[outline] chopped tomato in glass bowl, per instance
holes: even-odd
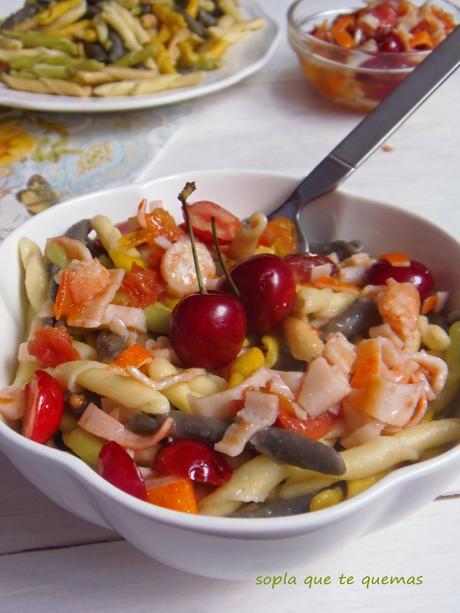
[[[290,43],[298,58],[306,78],[317,91],[333,103],[362,112],[368,112],[378,105],[435,47],[441,43],[460,21],[460,8],[444,0],[423,3],[419,0],[369,0],[358,5],[349,6],[342,0],[332,0],[326,4],[327,11],[322,0],[297,0],[288,10],[288,34]]]

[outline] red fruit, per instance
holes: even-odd
[[[403,43],[401,39],[395,34],[390,33],[386,35],[379,41],[378,46],[378,51],[383,53],[404,52],[405,48]]]
[[[374,7],[374,8],[371,12],[380,22],[380,27],[386,30],[390,30],[396,25],[398,18],[398,13],[395,7],[391,3],[387,2],[383,2]]]
[[[112,484],[125,492],[142,500],[147,500],[147,493],[145,483],[138,466],[124,448],[114,441],[108,441],[103,446],[99,454],[98,463],[98,471],[101,476]]]
[[[232,475],[232,471],[223,456],[204,443],[193,439],[174,440],[163,447],[157,452],[152,465],[152,469],[162,475],[173,475],[179,477],[186,477],[194,481],[216,486],[220,485],[228,481]]]
[[[163,281],[159,272],[149,269],[145,269],[136,263],[134,263],[130,271],[125,274],[119,292],[121,296],[118,302],[130,307],[145,308],[154,303],[163,289],[164,285]]]
[[[230,270],[230,274],[241,295],[241,301],[245,309],[248,322],[248,328],[250,332],[258,333],[266,331],[282,321],[289,314],[296,295],[294,277],[288,264],[282,259],[277,256],[269,254],[261,254],[245,259],[238,263]],[[220,284],[220,290],[230,293],[232,291],[226,278]]]
[[[42,328],[37,328],[34,332],[34,336],[28,343],[28,350],[31,355],[36,357],[41,367],[55,367],[62,363],[80,359],[80,354],[72,345],[72,338],[64,326],[46,326]]]
[[[329,258],[327,256],[317,255],[306,253],[297,253],[288,255],[285,259],[285,263],[286,261],[290,267],[296,284],[307,283],[310,281],[311,273],[312,268],[326,264],[331,265],[331,275],[337,274],[338,270],[336,264]]]
[[[434,285],[434,280],[431,272],[422,262],[411,260],[409,266],[394,266],[385,260],[379,260],[368,269],[367,276],[367,284],[378,285],[385,285],[388,279],[391,278],[398,282],[409,282],[414,284],[417,288],[420,294],[422,300],[431,293]]]
[[[213,239],[211,221],[213,216],[216,221],[216,229],[218,244],[223,245],[231,243],[237,232],[241,227],[241,222],[238,218],[218,204],[208,201],[200,201],[193,204],[186,205],[195,236],[207,244],[213,244]]]
[[[62,389],[58,381],[46,372],[41,370],[36,371],[32,380],[25,388],[25,401],[26,405],[22,428],[22,434],[26,437],[40,443],[46,443],[57,431],[62,417],[64,405],[64,397]]]
[[[171,315],[170,338],[174,350],[187,366],[200,367],[210,370],[217,370],[226,366],[236,358],[242,346],[246,333],[246,317],[242,304],[233,295],[216,292],[211,292],[204,294],[197,293],[186,296],[175,307]]]

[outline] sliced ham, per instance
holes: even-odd
[[[361,445],[376,437],[380,436],[385,427],[385,424],[376,420],[373,420],[368,423],[360,427],[347,436],[341,439],[341,445],[348,450],[349,448]]]
[[[448,373],[448,368],[446,363],[441,358],[430,355],[423,350],[412,355],[412,359],[418,363],[423,370],[427,373],[434,392],[437,396],[441,392],[445,385]]]
[[[221,419],[226,419],[232,415],[231,406],[233,400],[242,400],[246,390],[252,388],[257,389],[263,387],[271,380],[271,371],[263,366],[239,385],[223,391],[205,397],[197,398],[191,395],[189,397],[191,407],[194,414]]]
[[[356,348],[340,331],[331,335],[328,339],[323,350],[322,357],[326,359],[329,364],[338,368],[345,377],[349,376],[356,357]]]
[[[309,366],[299,395],[297,399],[298,403],[305,409],[309,417],[316,417],[342,400],[349,394],[351,388],[347,380],[336,366],[331,366],[324,357],[319,357],[312,361]]]
[[[145,317],[145,311],[139,308],[126,306],[109,304],[106,309],[101,325],[106,326],[110,328],[117,324],[121,324],[122,328],[118,328],[117,333],[122,329],[127,331],[128,329],[135,330],[139,332],[147,332],[146,320]],[[126,334],[122,334],[123,337]]]
[[[370,338],[384,337],[390,340],[398,349],[402,349],[404,345],[403,341],[400,339],[387,323],[377,326],[369,328],[369,334]]]
[[[278,373],[274,373],[272,370],[272,375],[269,384],[269,389],[272,393],[277,395],[281,394],[291,401],[295,400],[295,396],[293,392],[289,386],[285,382]]]
[[[272,373],[279,376],[282,380],[289,388],[294,396],[296,397],[300,391],[302,381],[305,375],[305,372],[291,371],[285,371],[271,370]]]
[[[167,437],[173,424],[172,418],[168,417],[164,422],[157,432],[150,436],[146,436],[138,435],[128,430],[117,420],[109,415],[92,403],[90,403],[80,418],[78,424],[81,428],[90,433],[106,440],[111,440],[116,442],[125,448],[136,450],[142,450],[150,448],[156,445],[162,440]]]
[[[236,415],[235,422],[228,427],[221,441],[215,444],[214,448],[218,451],[224,453],[229,456],[234,457],[242,453],[246,445],[255,433],[268,427],[274,424],[278,416],[278,407],[279,401],[278,396],[257,391],[248,391],[245,396],[245,405]]]

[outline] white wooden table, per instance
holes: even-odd
[[[460,531],[460,499],[450,497],[435,501],[404,522],[356,541],[345,550],[306,568],[303,575],[297,574],[297,585],[277,586],[274,590],[256,584],[257,568],[246,584],[203,579],[179,573],[146,558],[114,534],[78,520],[46,499],[11,466],[6,458],[0,458],[0,610],[6,613],[58,611],[63,612],[99,611],[122,612],[163,611],[194,613],[245,611],[250,606],[254,613],[295,612],[302,610],[344,611],[405,612],[458,612]],[[271,63],[255,77],[222,93],[198,101],[186,125],[175,135],[151,169],[150,178],[185,171],[206,168],[253,168],[306,174],[361,118],[357,115],[335,108],[315,95],[306,84],[284,39]],[[392,152],[378,151],[347,184],[347,191],[387,201],[423,214],[454,234],[460,234],[458,170],[460,123],[454,113],[460,97],[460,73],[452,78],[391,140]],[[423,576],[423,585],[362,585],[362,577]],[[264,7],[284,24],[288,1],[265,0]],[[304,575],[331,576],[335,584],[310,588],[301,584]],[[354,577],[354,585],[336,585],[341,573]],[[448,493],[460,493],[460,477]],[[279,568],[280,573],[289,572],[289,568]]]

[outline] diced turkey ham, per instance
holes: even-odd
[[[335,405],[348,395],[351,389],[347,379],[343,375],[336,366],[331,366],[324,357],[319,357],[312,361],[309,366],[298,397],[297,401],[306,411],[309,417],[316,417],[331,407]]]
[[[257,432],[271,426],[276,421],[278,414],[278,407],[279,401],[278,396],[256,391],[248,391],[245,396],[245,405],[236,415],[235,422],[230,425],[226,431],[221,441],[215,444],[214,448],[218,451],[224,453],[229,456],[234,457],[238,455],[242,452],[252,436]]]

